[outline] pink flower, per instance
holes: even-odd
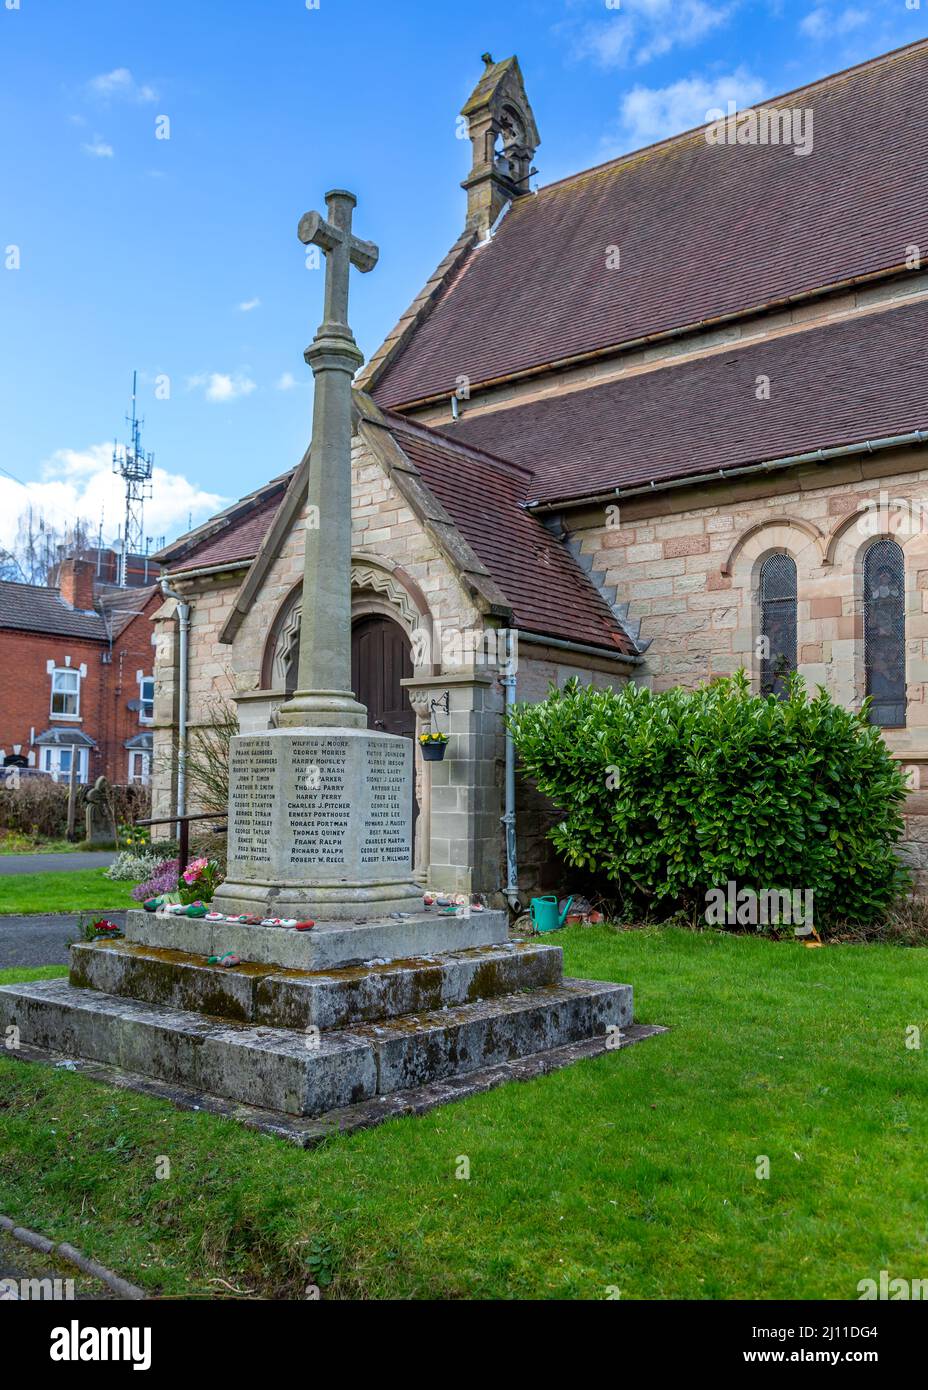
[[[183,877],[188,886],[194,884],[199,878],[204,869],[207,867],[208,861],[206,858],[201,858],[191,862],[184,871]]]

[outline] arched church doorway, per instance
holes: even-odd
[[[412,677],[413,671],[409,642],[399,624],[380,614],[364,615],[354,622],[352,630],[352,687],[356,698],[367,707],[369,728],[411,738],[415,737],[415,715],[406,690],[401,684],[402,679]]]
[[[353,597],[361,607],[352,624],[351,659],[351,686],[356,698],[367,706],[369,728],[415,740],[417,719],[402,680],[413,675],[410,639],[404,626],[385,613],[380,584],[371,583],[368,569],[353,586]],[[262,670],[263,688],[291,694],[297,689],[301,602],[300,590],[295,589],[277,615],[267,640]],[[426,873],[429,852],[427,818],[424,831],[419,823],[420,797],[424,793],[421,758],[414,757],[415,772],[412,805],[413,826],[422,829],[423,843],[416,834],[416,870]],[[403,592],[397,584],[396,590],[402,602]]]
[[[414,675],[408,638],[400,625],[389,618],[378,613],[359,617],[352,625],[352,688],[356,698],[368,708],[368,728],[415,739],[416,718],[407,691],[399,682]],[[412,804],[413,828],[418,816],[418,805],[414,778]]]

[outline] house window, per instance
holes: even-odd
[[[78,670],[61,668],[52,671],[52,687],[50,712],[52,716],[60,718],[79,718],[80,674]]]
[[[87,781],[87,769],[88,749],[69,746],[49,746],[42,749],[42,770],[52,776],[55,781],[69,780],[71,767],[72,757],[76,755],[76,781],[83,783]]]
[[[765,695],[773,694],[781,699],[785,694],[788,675],[796,669],[797,651],[797,575],[795,561],[787,554],[774,554],[765,561],[760,571],[760,629],[763,642],[761,662],[761,693]]]
[[[128,775],[129,784],[136,784],[145,786],[149,785],[151,755],[144,751],[133,750],[129,752]]]
[[[139,722],[143,724],[149,724],[153,722],[154,682],[154,676],[145,676],[140,681],[140,696],[142,703],[139,715]]]
[[[864,655],[866,674],[866,694],[872,698],[869,718],[872,723],[884,727],[904,727],[906,720],[905,642],[905,594],[903,553],[897,542],[882,538],[869,546],[864,557]]]

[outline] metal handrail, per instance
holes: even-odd
[[[212,820],[228,821],[228,813],[216,812],[218,813],[200,813],[177,816],[176,814],[155,818],[142,819],[134,822],[135,826],[151,826],[163,824],[178,824],[179,853],[180,869],[182,873],[188,861],[189,851],[189,821]]]

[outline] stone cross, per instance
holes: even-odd
[[[306,531],[302,617],[296,693],[278,710],[279,726],[320,726],[367,727],[367,712],[351,692],[351,497],[352,377],[364,360],[346,319],[351,265],[366,273],[375,267],[379,253],[377,247],[352,235],[351,225],[356,199],[349,191],[337,190],[327,193],[328,221],[315,211],[305,214],[297,231],[303,244],[319,246],[326,256],[324,319],[304,356],[314,375],[315,391],[308,488],[309,518]]]

